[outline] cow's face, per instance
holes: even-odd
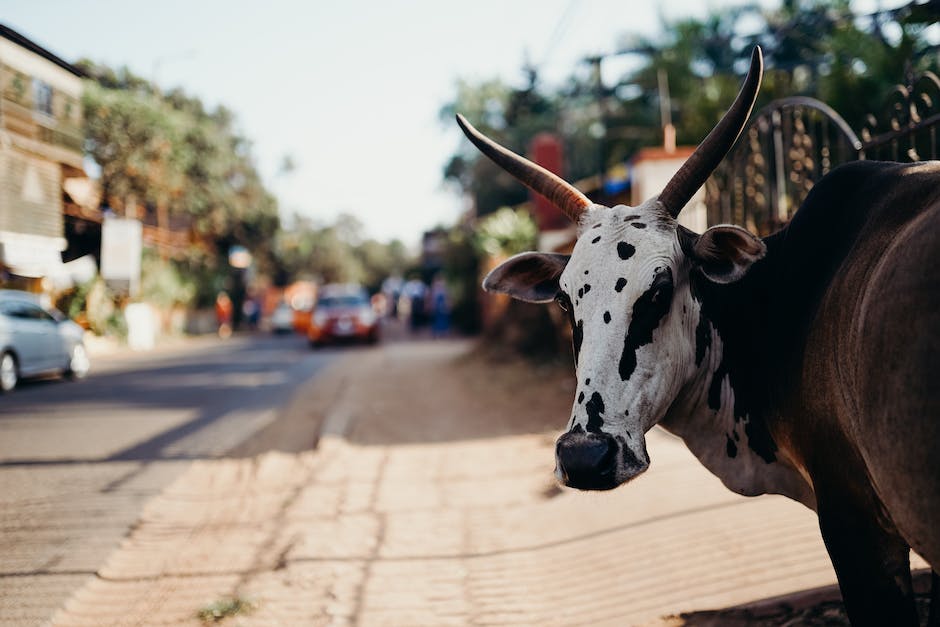
[[[611,489],[644,471],[649,465],[644,433],[662,418],[696,367],[695,341],[698,307],[689,294],[690,276],[699,272],[707,280],[726,283],[739,279],[765,251],[763,242],[736,226],[716,226],[699,236],[677,225],[675,218],[739,137],[756,97],[762,73],[761,49],[755,47],[747,77],[733,105],[656,198],[634,208],[619,206],[612,209],[594,205],[583,193],[554,174],[499,145],[477,131],[459,114],[456,120],[466,135],[483,153],[525,185],[544,196],[577,223],[579,236],[571,256],[526,252],[505,262],[484,279],[484,288],[531,302],[557,301],[568,313],[574,340],[578,385],[568,430],[558,440],[556,452],[558,478],[567,485],[584,489]]]
[[[644,434],[664,416],[683,386],[696,372],[696,326],[699,320],[699,304],[692,299],[689,284],[692,272],[700,273],[703,279],[726,283],[742,277],[751,263],[764,254],[764,243],[740,228],[728,226],[713,227],[700,237],[684,229],[654,200],[638,207],[593,207],[584,213],[579,226],[579,237],[570,257],[534,252],[516,256],[492,271],[483,283],[485,288],[532,302],[556,301],[566,312],[572,329],[578,386],[567,431],[558,440],[556,448],[556,477],[566,485],[582,489],[612,489],[641,473],[649,466]]]

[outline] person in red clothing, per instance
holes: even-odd
[[[225,291],[221,291],[216,298],[215,309],[218,326],[218,333],[221,338],[228,338],[232,333],[232,325],[233,305],[231,299]]]

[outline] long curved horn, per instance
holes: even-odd
[[[499,166],[532,190],[544,196],[573,221],[577,223],[584,212],[592,203],[583,193],[550,171],[528,160],[501,146],[485,136],[472,126],[459,112],[455,117],[461,129],[471,142],[485,155]]]
[[[757,45],[752,54],[751,65],[740,92],[729,110],[677,172],[659,195],[659,200],[675,219],[682,209],[695,193],[705,182],[733,145],[742,131],[753,107],[761,81],[763,69],[762,51]]]

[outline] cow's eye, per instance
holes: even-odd
[[[570,301],[567,295],[561,292],[559,292],[555,297],[555,301],[562,310],[566,312],[570,311]]]

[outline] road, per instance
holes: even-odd
[[[0,399],[0,624],[41,624],[95,570],[126,535],[146,501],[179,475],[192,459],[256,452],[252,435],[267,432],[286,418],[291,400],[317,372],[340,354],[336,351],[311,352],[302,337],[245,336],[225,341],[201,338],[172,349],[99,359],[87,379],[76,383],[53,380],[22,383],[13,394]],[[289,444],[297,450],[314,446],[316,428],[310,426]]]

